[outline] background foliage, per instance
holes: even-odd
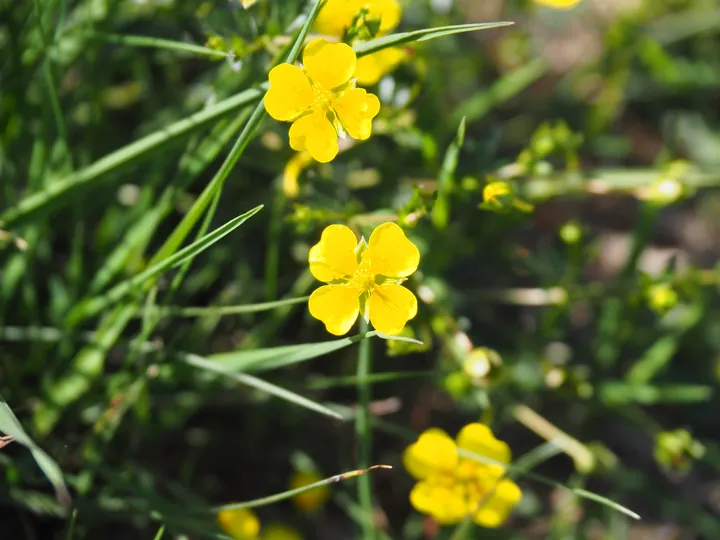
[[[436,425],[451,431],[481,418],[520,456],[550,439],[561,452],[534,471],[572,488],[590,489],[641,514],[642,522],[526,475],[517,478],[525,496],[510,522],[499,531],[470,531],[481,538],[716,538],[720,529],[720,441],[717,430],[720,330],[718,282],[720,151],[720,10],[714,0],[584,0],[567,12],[522,1],[406,1],[400,31],[471,22],[514,21],[514,26],[414,43],[411,57],[376,88],[383,105],[371,139],[347,149],[331,164],[310,166],[300,174],[298,197],[287,197],[287,126],[251,114],[272,60],[279,59],[309,8],[303,0],[261,1],[246,12],[236,1],[0,0],[0,223],[0,331],[1,431],[16,438],[0,450],[0,536],[4,538],[152,538],[162,524],[172,537],[220,537],[211,506],[285,491],[292,471],[311,462],[325,477],[356,468],[354,416],[357,340],[332,341],[301,301],[314,285],[306,265],[308,250],[327,223],[344,222],[367,234],[375,224],[398,218],[422,252],[420,272],[410,281],[422,304],[409,331],[425,345],[370,339],[377,378],[372,381],[373,460],[396,468],[373,473],[377,522],[390,538],[432,538],[434,527],[411,509],[407,497],[412,482],[401,466],[401,451],[422,430]],[[309,538],[354,538],[357,523],[367,519],[354,502],[355,487],[350,482],[334,485],[330,504],[308,516],[285,501],[259,509],[260,520],[290,523]],[[247,122],[260,127],[236,163],[222,164]],[[246,305],[301,298],[255,309]]]

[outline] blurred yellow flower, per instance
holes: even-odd
[[[400,47],[391,47],[369,55],[364,56],[358,59],[356,72],[355,76],[358,83],[363,86],[372,86],[378,83],[381,78],[392,71],[404,60],[409,57],[407,49]]]
[[[236,540],[257,540],[260,529],[260,521],[252,510],[244,508],[241,509],[235,509],[221,510],[216,516],[218,523],[224,532]]]
[[[512,481],[504,478],[505,468],[498,464],[485,463],[459,456],[459,448],[504,464],[509,463],[511,456],[508,446],[496,438],[486,424],[472,423],[464,427],[459,433],[456,442],[442,430],[435,428],[425,431],[416,442],[407,448],[403,456],[404,464],[409,473],[418,480],[411,492],[410,499],[412,506],[420,512],[429,515],[442,526],[461,523],[467,516],[471,516],[476,524],[486,527],[499,527],[522,496],[520,488]]]
[[[380,332],[392,335],[399,333],[417,313],[417,300],[414,294],[400,284],[417,270],[420,258],[418,249],[405,235],[402,229],[395,223],[385,223],[374,229],[367,243],[363,238],[358,243],[354,233],[345,225],[331,225],[325,228],[318,244],[312,247],[309,254],[310,271],[317,280],[329,284],[319,288],[312,293],[308,304],[311,315],[324,323],[329,333],[342,336],[349,331],[360,313]]]
[[[313,512],[318,509],[325,503],[329,496],[330,491],[329,486],[326,485],[304,492],[292,498],[292,502],[301,510],[305,512]],[[317,473],[306,471],[297,471],[290,477],[290,489],[296,489],[318,482],[323,479]]]
[[[301,535],[295,530],[283,524],[276,524],[268,524],[263,530],[259,540],[303,540]]]
[[[240,0],[240,2],[241,6],[245,9],[247,9],[254,5],[256,2],[257,4],[257,0]]]
[[[281,64],[272,69],[269,74],[270,88],[265,96],[265,109],[275,120],[292,122],[289,132],[290,146],[297,151],[306,150],[316,160],[323,163],[331,161],[338,154],[338,137],[346,133],[355,139],[364,140],[371,136],[372,120],[380,111],[380,102],[376,96],[356,87],[353,78],[358,60],[352,48],[343,43],[329,43],[322,39],[312,40],[305,48],[303,55],[303,69],[291,64]]]
[[[398,0],[328,0],[320,12],[314,24],[314,30],[323,35],[342,37],[345,31],[352,26],[354,19],[363,9],[367,10],[367,19],[380,21],[379,32],[384,33],[392,30],[398,25],[402,11]]]
[[[581,2],[583,0],[532,0],[537,4],[546,6],[558,9],[570,9]]]
[[[299,184],[298,179],[303,170],[312,164],[314,160],[307,151],[296,153],[287,163],[283,171],[282,184],[283,193],[289,198],[296,198],[299,192]]]

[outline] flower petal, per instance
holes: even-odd
[[[364,140],[370,137],[372,129],[372,120],[378,113],[380,109],[380,103],[377,97],[373,94],[368,93],[363,89],[355,88],[345,92],[337,99],[333,102],[333,108],[343,127],[348,133],[352,137],[359,140]]]
[[[345,30],[351,25],[358,10],[356,0],[327,0],[317,17],[313,26],[314,31],[322,35],[342,37]]]
[[[415,478],[421,480],[438,473],[452,473],[457,465],[458,461],[457,446],[451,437],[441,429],[431,428],[422,433],[416,442],[406,448],[403,457],[403,462],[407,471]]]
[[[421,481],[415,485],[410,494],[410,501],[412,506],[421,513],[430,514],[440,525],[447,525],[459,523],[467,516],[467,507],[461,489],[458,489],[459,486],[452,486],[442,485],[425,481]]]
[[[303,64],[311,79],[328,91],[348,82],[354,74],[357,60],[354,50],[345,43],[329,43],[322,38],[318,38],[308,43],[303,52]]]
[[[314,97],[310,82],[307,77],[299,67],[285,63],[277,66],[270,71],[269,75],[270,87],[265,96],[264,103],[266,110],[270,116],[279,121],[291,121],[308,109],[313,102]]]
[[[507,444],[497,439],[493,434],[489,427],[480,423],[467,424],[458,434],[457,439],[458,446],[463,449],[498,462],[506,464],[510,462],[511,454],[510,450]]]
[[[357,289],[344,285],[326,285],[315,290],[310,297],[308,304],[311,315],[324,323],[328,332],[338,336],[346,334],[351,328],[359,315],[359,297]]]
[[[513,482],[509,480],[502,480],[494,489],[492,493],[487,499],[474,516],[475,523],[481,526],[488,527],[498,527],[504,522],[509,514],[522,497],[522,493],[519,487]]]
[[[390,335],[398,334],[405,326],[408,320],[412,319],[417,313],[417,300],[413,293],[406,288],[395,284],[388,283],[373,287],[370,297],[369,306],[369,318],[374,328],[379,332]]]
[[[396,66],[408,56],[405,48],[399,47],[391,47],[362,57],[357,60],[357,65],[355,75],[358,85],[365,86],[375,86],[383,76],[395,69]]]
[[[322,233],[320,241],[310,249],[308,260],[310,270],[314,277],[320,281],[327,283],[345,277],[353,275],[358,267],[357,257],[355,251],[357,244],[357,239],[352,230],[343,225],[335,224],[326,227]]]
[[[255,540],[259,534],[260,528],[260,522],[256,515],[249,509],[244,508],[238,509],[221,510],[217,515],[217,521],[221,528],[233,538],[240,540]]]
[[[360,3],[367,6],[371,18],[381,18],[381,23],[379,29],[380,33],[388,32],[395,28],[399,23],[402,14],[402,10],[398,0],[365,0]]]
[[[372,272],[383,276],[397,278],[407,277],[416,271],[420,257],[418,249],[405,235],[402,229],[396,223],[386,223],[375,228],[368,241],[368,256],[371,262]]]
[[[338,152],[338,143],[337,134],[334,127],[326,117],[324,111],[320,110],[316,110],[310,114],[300,118],[293,123],[289,131],[290,145],[294,150],[299,151],[307,150],[311,157],[317,161],[322,163],[326,163],[334,159]]]

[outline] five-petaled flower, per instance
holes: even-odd
[[[379,332],[391,335],[398,334],[417,313],[417,300],[413,293],[399,284],[416,271],[420,258],[418,249],[405,235],[402,229],[395,223],[385,223],[375,228],[367,242],[362,238],[359,244],[353,231],[343,225],[331,225],[325,228],[319,242],[309,251],[309,264],[311,272],[315,278],[327,284],[313,291],[308,304],[311,315],[324,323],[328,331],[335,335],[344,335],[349,331],[360,313]]]
[[[292,122],[289,132],[290,146],[297,151],[306,150],[316,160],[323,163],[331,161],[338,154],[338,138],[346,133],[357,140],[364,140],[370,137],[372,129],[372,120],[380,111],[380,103],[377,97],[356,86],[354,78],[357,62],[356,54],[351,47],[343,43],[329,43],[322,39],[316,39],[307,44],[303,52],[303,69],[288,63],[281,64],[272,69],[269,74],[270,88],[265,96],[265,109],[276,120]]]
[[[458,524],[470,515],[476,524],[486,527],[496,527],[501,525],[522,496],[520,488],[513,482],[505,477],[505,468],[501,464],[509,463],[511,455],[507,445],[496,438],[486,424],[472,423],[464,427],[458,434],[456,442],[440,429],[432,428],[422,433],[417,441],[406,449],[404,456],[404,464],[409,473],[418,480],[410,495],[410,502],[415,509],[430,516],[441,525]],[[459,448],[482,458],[488,458],[487,462],[461,456]]]

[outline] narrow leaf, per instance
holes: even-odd
[[[358,58],[390,47],[412,42],[424,41],[450,35],[496,28],[513,25],[513,22],[496,22],[492,23],[466,24],[430,28],[407,32],[397,33],[354,45],[354,49]]]

